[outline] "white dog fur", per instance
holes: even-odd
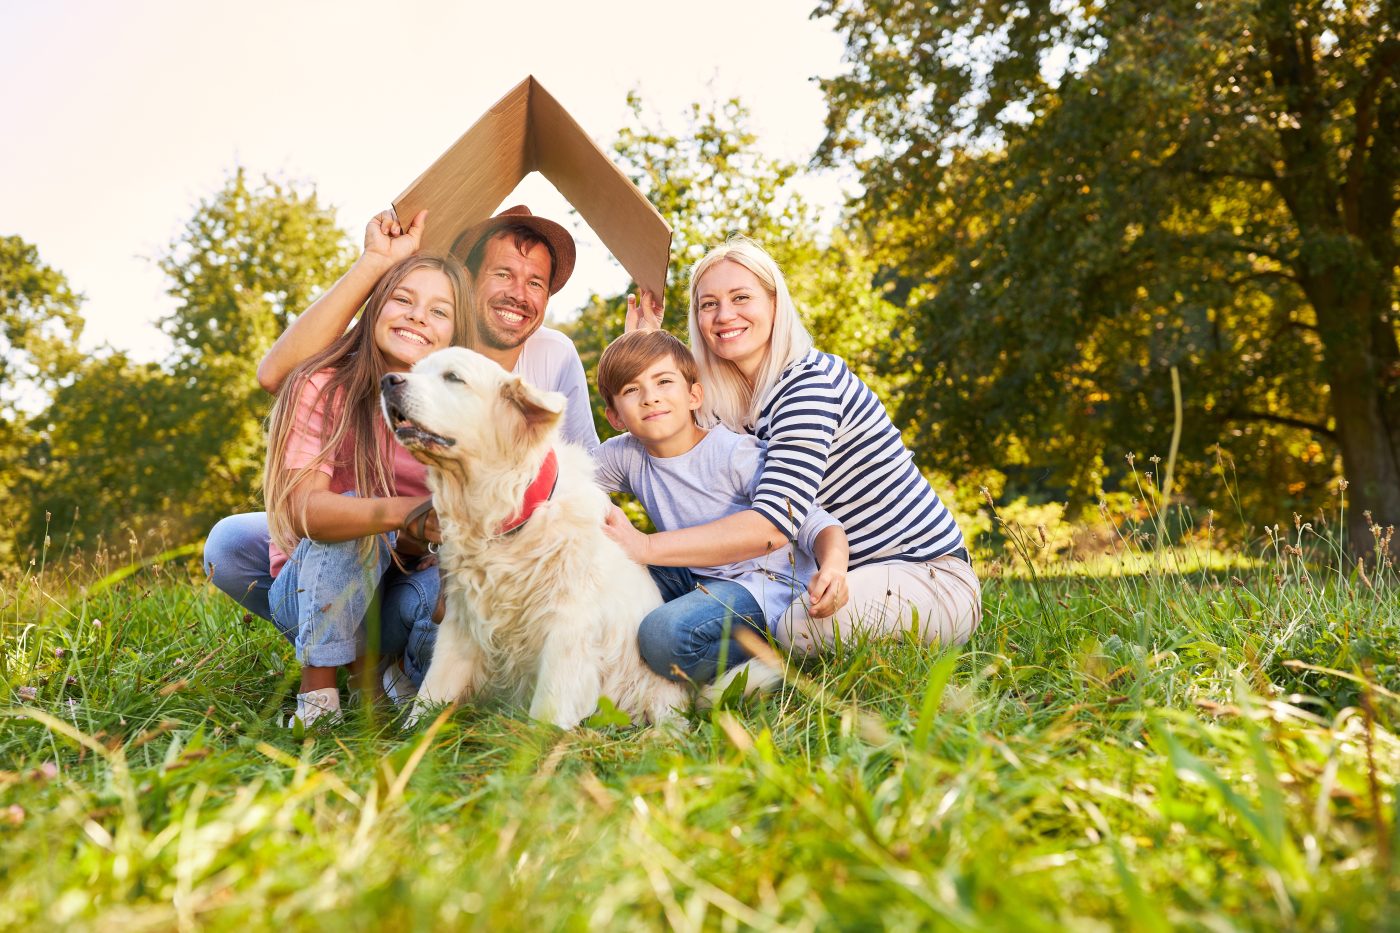
[[[556,439],[565,396],[536,389],[481,355],[460,347],[431,353],[407,374],[392,374],[383,380],[384,415],[401,442],[429,467],[428,481],[441,529],[440,563],[446,606],[431,664],[419,692],[419,703],[441,703],[490,694],[520,703],[528,696],[530,716],[569,729],[594,712],[602,695],[634,719],[659,723],[688,701],[686,688],[653,673],[640,658],[636,639],[641,618],[662,602],[648,571],[631,561],[602,531],[608,499],[593,481],[593,465],[587,451]],[[501,535],[498,528],[514,514],[552,448],[558,459],[558,480],[551,497],[518,530]]]

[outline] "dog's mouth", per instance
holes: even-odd
[[[455,440],[425,429],[412,420],[396,404],[388,403],[386,409],[390,427],[398,441],[406,447],[411,449],[428,450],[436,448],[449,448],[455,445]]]

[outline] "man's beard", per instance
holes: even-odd
[[[516,333],[500,334],[495,331],[493,323],[494,308],[488,307],[483,315],[478,318],[476,329],[478,339],[482,345],[488,348],[501,351],[514,349],[522,345],[534,331],[521,335]],[[528,312],[522,312],[512,306],[503,306],[509,310],[528,315]]]

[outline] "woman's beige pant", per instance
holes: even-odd
[[[864,633],[872,637],[896,636],[916,628],[923,643],[960,644],[966,642],[982,618],[980,584],[970,565],[958,557],[946,556],[922,563],[891,561],[862,566],[848,573],[849,603],[832,616],[824,619],[811,619],[802,600],[795,601],[779,622],[774,635],[781,646],[798,653],[813,653],[831,646],[837,638],[844,643]]]

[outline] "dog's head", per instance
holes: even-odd
[[[397,439],[422,462],[483,459],[508,463],[549,442],[565,410],[565,397],[559,393],[539,390],[480,354],[464,348],[454,347],[436,351],[418,362],[409,373],[390,373],[381,379],[381,398],[385,419]]]

